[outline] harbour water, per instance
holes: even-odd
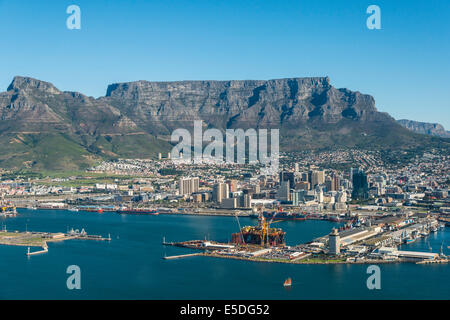
[[[121,215],[107,212],[103,213],[20,209],[17,218],[2,218],[1,223],[6,224],[7,230],[65,232],[69,229],[84,229],[90,234],[111,235],[111,242],[71,240],[49,244],[49,250],[46,254],[26,257],[27,247],[0,246],[0,299],[446,299],[450,299],[450,264],[418,265],[410,263],[381,265],[381,290],[369,290],[366,285],[368,265],[297,265],[253,262],[197,256],[172,260],[163,260],[164,255],[186,254],[192,252],[183,248],[166,247],[161,244],[163,237],[168,241],[180,241],[205,238],[221,241],[229,241],[231,233],[239,230],[235,217],[181,216],[160,215],[155,216]],[[287,232],[286,244],[298,244],[328,233],[335,224],[327,221],[285,221],[276,224]],[[441,245],[444,240],[444,254],[449,255],[450,232],[448,227],[401,248],[407,250],[440,252]],[[81,290],[68,290],[66,284],[69,275],[65,272],[69,265],[78,265],[81,270]],[[251,225],[257,222],[249,218],[240,218],[241,225]],[[283,287],[283,281],[288,277],[292,278],[292,286],[288,288]]]

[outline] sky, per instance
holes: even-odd
[[[102,0],[40,1],[0,0],[0,91],[5,91],[15,75],[28,76],[53,83],[60,90],[81,92],[94,97],[104,96],[110,83],[143,80],[150,81],[268,79],[316,76],[329,76],[333,86],[362,92],[374,96],[378,110],[387,112],[395,118],[440,123],[450,130],[450,42],[450,0],[373,0],[369,1],[357,0],[180,0],[112,1]],[[70,15],[65,12],[69,5],[78,5],[81,11],[81,29],[68,30],[66,22]],[[381,13],[381,29],[370,30],[365,23],[371,14],[365,12],[370,5],[378,5]]]

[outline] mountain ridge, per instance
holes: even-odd
[[[450,138],[450,131],[446,131],[444,127],[441,124],[437,123],[430,123],[411,120],[403,119],[399,119],[401,120],[397,120],[398,123],[408,129],[412,131],[417,133],[424,134],[441,137],[444,138]]]
[[[110,84],[107,88],[105,96],[96,98],[72,91],[60,91],[51,83],[29,77],[16,76],[5,92],[0,92],[0,144],[7,152],[0,156],[0,167],[16,168],[21,160],[28,168],[61,170],[86,167],[101,159],[124,157],[136,158],[155,157],[158,152],[170,150],[171,146],[168,142],[171,132],[178,128],[192,129],[194,120],[203,120],[206,126],[224,130],[228,128],[280,128],[280,149],[288,151],[345,147],[370,148],[404,148],[439,143],[438,138],[418,135],[402,127],[389,114],[377,111],[374,97],[344,88],[337,89],[332,86],[329,77],[290,78],[266,80],[193,80],[156,82],[143,80]],[[56,141],[60,148],[52,147],[47,141]],[[52,154],[48,158],[44,152]]]

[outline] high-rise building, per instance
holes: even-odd
[[[302,172],[301,175],[301,181],[308,182],[308,184],[310,180],[309,177],[309,173],[307,172]]]
[[[290,184],[289,180],[287,180],[282,182],[281,181],[280,187],[278,191],[277,198],[282,201],[290,201]]]
[[[189,195],[199,190],[199,180],[198,176],[193,178],[181,178],[179,182],[179,194],[182,195]]]
[[[222,199],[228,199],[229,197],[229,188],[228,184],[224,183],[218,183],[213,186],[213,201],[220,203],[224,200]]]
[[[353,170],[352,178],[353,186],[352,198],[358,200],[363,199],[367,199],[369,195],[368,190],[368,185],[367,176],[364,172],[364,171],[357,169],[359,170]]]
[[[229,191],[232,192],[236,192],[237,190],[237,185],[238,181],[233,179],[231,180],[227,180],[226,183],[227,183],[229,187]]]
[[[243,193],[239,198],[239,207],[244,208],[250,208],[251,206],[251,202],[252,196],[249,194],[245,194]]]
[[[279,174],[279,176],[280,184],[285,181],[289,181],[290,185],[291,186],[295,186],[295,176],[293,172],[283,171],[282,170]]]
[[[326,188],[328,192],[333,191],[338,191],[339,189],[340,184],[340,180],[338,176],[334,175],[331,177],[326,178],[325,182]]]
[[[324,183],[325,181],[325,172],[323,171],[310,171],[310,180],[311,188],[313,188]]]
[[[300,203],[304,201],[304,199],[306,191],[304,190],[294,190],[291,195],[292,203],[294,206],[298,206]]]
[[[334,255],[340,254],[340,237],[337,229],[333,228],[332,232],[329,235],[329,252],[332,254],[336,254]]]

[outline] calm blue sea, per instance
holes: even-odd
[[[297,265],[266,263],[252,263],[243,261],[202,257],[193,257],[175,260],[162,260],[163,256],[190,252],[182,248],[164,247],[161,243],[165,235],[167,241],[177,241],[206,238],[221,241],[229,240],[231,233],[239,231],[235,218],[228,217],[172,216],[167,215],[151,216],[123,216],[113,213],[87,213],[65,211],[19,210],[19,217],[0,220],[8,230],[66,232],[68,228],[84,229],[90,234],[111,235],[112,242],[103,242],[74,240],[49,244],[49,253],[28,258],[25,247],[0,246],[0,299],[450,299],[450,265],[431,265],[397,264],[381,265],[381,290],[369,290],[366,285],[368,265]],[[287,244],[293,244],[307,241],[330,232],[334,223],[321,221],[301,221],[297,222],[281,222],[276,225],[287,232]],[[449,227],[402,248],[408,250],[414,250],[439,252],[443,240],[445,254],[450,254],[446,247],[450,244]],[[66,270],[69,265],[78,265],[81,269],[81,290],[68,290],[66,284],[67,277]],[[292,277],[293,285],[290,289],[285,289],[282,284],[287,277]],[[256,220],[240,218],[241,225],[255,225]]]

